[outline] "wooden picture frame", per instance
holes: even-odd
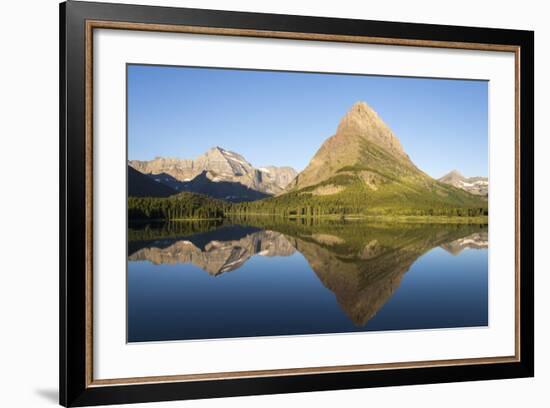
[[[526,31],[280,15],[68,1],[60,5],[60,310],[60,403],[65,406],[77,406],[296,392],[524,377],[534,376],[534,114],[534,32]],[[516,153],[515,161],[516,221],[516,292],[516,351],[513,356],[363,365],[317,367],[239,372],[97,380],[93,376],[93,290],[93,142],[93,83],[92,79],[93,31],[102,28],[127,30],[288,39],[457,49],[514,52],[516,64],[515,95]]]

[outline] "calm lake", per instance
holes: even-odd
[[[169,224],[132,226],[128,232],[127,308],[128,342],[134,342],[351,332],[484,326],[488,325],[488,238],[486,225],[400,224],[374,224],[363,221],[276,220],[263,219],[231,222],[174,222]]]

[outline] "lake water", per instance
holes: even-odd
[[[370,224],[364,221],[284,221],[263,219],[257,221],[181,223],[141,226],[129,229],[127,285],[127,329],[129,342],[158,341],[264,336],[484,326],[488,324],[488,257],[487,225]]]

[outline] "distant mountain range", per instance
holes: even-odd
[[[218,147],[213,147],[202,155],[193,160],[188,159],[162,158],[158,157],[149,161],[131,160],[128,165],[140,172],[151,176],[155,180],[170,187],[177,192],[188,191],[197,192],[232,201],[248,201],[255,200],[281,193],[289,183],[293,180],[297,173],[292,167],[284,167],[268,166],[260,168],[255,168],[240,154]]]
[[[227,201],[240,202],[263,200],[256,208],[254,202],[247,211],[255,211],[277,213],[277,208],[300,208],[311,212],[314,207],[333,214],[336,208],[345,208],[353,212],[363,212],[367,210],[400,211],[404,209],[418,209],[429,214],[455,208],[486,208],[487,179],[482,177],[466,178],[454,171],[436,181],[417,167],[406,153],[397,137],[372,108],[364,102],[356,102],[341,120],[334,135],[325,140],[303,171],[298,174],[292,167],[270,167],[254,168],[242,155],[216,146],[194,160],[167,158],[158,158],[148,161],[131,160],[128,166],[148,176],[153,181],[170,188],[173,193],[184,192],[199,193]],[[129,178],[129,192],[135,191],[131,183]]]
[[[444,176],[438,179],[440,182],[451,185],[469,192],[476,195],[484,196],[488,196],[488,189],[489,185],[487,177],[466,177],[462,175],[459,171],[453,170]]]

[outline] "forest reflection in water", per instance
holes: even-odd
[[[151,341],[367,331],[482,326],[487,325],[487,258],[488,238],[487,225],[402,223],[398,224],[335,220],[284,220],[263,218],[220,222],[216,221],[182,222],[130,226],[128,233],[128,341]]]

